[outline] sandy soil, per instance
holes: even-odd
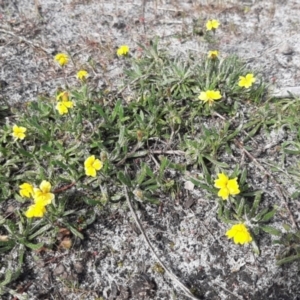
[[[122,63],[116,57],[116,48],[122,44],[128,44],[133,52],[139,51],[138,43],[149,43],[156,35],[161,38],[160,45],[168,48],[171,53],[186,53],[191,50],[204,55],[212,47],[220,50],[222,56],[235,53],[247,61],[250,68],[259,69],[262,75],[272,88],[297,88],[300,84],[300,2],[295,0],[237,1],[113,1],[79,0],[0,0],[0,22],[1,98],[11,103],[31,101],[42,95],[52,95],[59,86],[76,86],[75,73],[82,66],[92,75],[90,80],[95,89],[107,88],[114,90],[122,84]],[[281,267],[275,267],[276,257],[280,247],[270,246],[270,237],[262,237],[260,243],[262,255],[258,257],[254,255],[250,247],[237,247],[224,237],[226,226],[217,221],[215,202],[204,200],[205,195],[200,191],[187,191],[175,204],[173,199],[165,199],[163,211],[159,212],[156,206],[140,205],[138,213],[146,231],[163,260],[188,287],[197,290],[197,299],[295,299],[300,299],[299,266],[297,262]],[[123,204],[116,204],[106,211],[99,211],[97,220],[85,233],[86,240],[75,242],[73,248],[67,252],[38,255],[34,253],[27,255],[24,273],[12,287],[25,286],[30,283],[26,291],[29,299],[127,299],[187,299],[168,277],[160,269]],[[208,18],[217,18],[222,23],[214,45],[208,45],[203,38],[204,23]],[[53,56],[60,51],[71,53],[73,62],[63,71],[53,63]],[[188,196],[195,200],[192,206],[184,205]],[[273,188],[262,186],[269,190]]]

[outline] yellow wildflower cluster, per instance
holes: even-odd
[[[67,91],[63,91],[65,92],[61,92],[56,98],[58,102],[59,101],[56,106],[56,108],[58,111],[60,115],[67,114],[69,108],[73,108],[74,105],[72,101],[69,101],[69,93]]]
[[[248,88],[252,86],[252,85],[255,81],[256,80],[253,74],[250,73],[245,76],[240,76],[238,85],[241,87]],[[220,26],[220,22],[219,21],[215,19],[210,19],[212,20],[208,20],[206,24],[206,30],[209,31],[211,30],[214,31]],[[210,59],[214,59],[218,58],[219,54],[220,53],[216,50],[212,50],[208,52],[208,58]],[[211,102],[210,100],[209,104],[211,105],[213,101]],[[218,99],[214,99],[212,100],[216,100]]]
[[[27,198],[33,198],[34,202],[33,204],[29,206],[28,210],[24,213],[27,218],[39,217],[39,218],[43,217],[46,211],[45,207],[51,203],[54,199],[55,198],[54,194],[50,192],[51,190],[51,185],[49,181],[43,180],[38,188],[33,187],[30,183],[23,183],[23,184],[19,186],[20,190],[19,192],[22,197]]]

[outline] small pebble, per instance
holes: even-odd
[[[292,55],[294,52],[293,48],[286,43],[285,43],[280,47],[279,52],[284,55]]]
[[[82,264],[83,263],[78,262],[77,261],[74,265],[75,272],[78,274],[81,274],[83,272],[84,268]]]
[[[65,267],[61,264],[59,265],[54,269],[53,274],[53,275],[58,276],[56,275],[60,275],[65,272]]]

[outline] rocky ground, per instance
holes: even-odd
[[[87,68],[91,75],[90,81],[95,89],[117,90],[122,85],[123,63],[116,59],[116,48],[122,44],[127,44],[133,53],[139,51],[139,43],[146,44],[159,35],[161,47],[167,47],[174,55],[186,53],[190,50],[204,56],[210,48],[203,38],[204,22],[212,17],[221,21],[214,46],[223,55],[236,54],[244,59],[251,69],[257,69],[270,85],[270,91],[289,90],[297,91],[300,78],[300,4],[298,0],[234,1],[202,1],[158,0],[154,1],[40,0],[0,0],[0,26],[1,98],[10,104],[31,101],[44,95],[53,95],[59,86],[76,86],[74,69]],[[163,261],[195,294],[198,299],[279,299],[300,299],[299,262],[277,267],[275,263],[280,247],[272,245],[270,236],[262,236],[260,242],[261,256],[254,255],[250,246],[240,247],[235,245],[224,236],[227,227],[217,220],[215,202],[205,199],[205,194],[199,189],[189,190],[183,188],[182,194],[175,199],[165,199],[162,209],[149,205],[139,205],[138,214],[149,237]],[[188,299],[163,271],[149,250],[124,203],[118,203],[103,211],[99,211],[97,220],[84,232],[85,240],[75,242],[70,250],[27,254],[22,276],[10,287],[27,293],[29,299],[128,299]],[[63,70],[54,64],[53,57],[58,52],[66,52],[72,55],[72,63]],[[263,177],[257,176],[257,185],[268,192],[266,201],[277,201],[272,192],[273,187],[265,183]],[[299,207],[295,206],[297,221],[300,226]],[[283,221],[278,216],[274,223]],[[13,259],[13,254],[5,259]]]

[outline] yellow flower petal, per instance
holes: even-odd
[[[227,186],[228,181],[228,177],[223,173],[219,173],[218,176],[218,180],[217,178],[214,182],[215,184],[213,185],[217,188],[226,188]]]
[[[51,189],[51,183],[45,180],[43,180],[40,185],[40,190],[45,193],[49,193]]]
[[[69,93],[66,91],[62,91],[64,92],[59,93],[56,98],[57,101],[65,101],[65,102],[69,100]]]
[[[91,167],[87,167],[89,168],[85,168],[85,173],[87,176],[96,177],[96,172],[95,168]]]
[[[95,159],[95,156],[93,155],[89,157],[85,160],[84,165],[87,169],[89,167],[94,163]]]
[[[58,111],[60,115],[67,114],[69,108],[73,108],[74,105],[72,101],[62,101],[57,103],[56,108]]]
[[[34,188],[34,193],[33,195],[34,201],[37,205],[38,204],[45,206],[49,204],[54,200],[55,196],[54,194],[50,192],[51,188],[51,184],[47,181],[43,180],[41,184],[40,183],[40,188]]]
[[[29,197],[33,196],[34,190],[33,191],[33,186],[31,184],[27,183],[23,183],[23,184],[19,186],[20,190],[19,192],[22,197],[24,197],[31,198]]]
[[[237,178],[236,178],[229,180],[227,184],[227,189],[228,187],[229,192],[231,195],[235,195],[240,193],[239,186],[237,182]]]
[[[97,171],[101,169],[103,165],[101,161],[97,159],[96,159],[93,165],[93,167],[96,169],[94,170],[98,170]]]
[[[227,200],[229,196],[229,190],[226,188],[221,188],[218,193],[218,196],[222,198],[223,200]]]
[[[40,218],[43,217],[46,211],[45,206],[38,204],[34,204],[30,206],[29,206],[28,210],[25,213],[25,215],[27,218],[40,217]]]
[[[208,98],[206,92],[201,92],[198,98],[203,101],[206,102],[208,101]]]

